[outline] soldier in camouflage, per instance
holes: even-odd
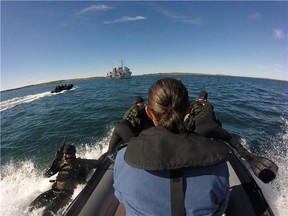
[[[123,120],[125,120],[125,119],[130,122],[131,125],[135,128],[139,126],[144,119],[142,118],[146,115],[145,110],[144,101],[142,97],[141,96],[137,96],[134,101],[133,107],[132,105],[126,112],[123,117]]]
[[[45,171],[44,176],[49,178],[58,172],[56,179],[53,184],[51,189],[39,195],[30,205],[28,211],[30,212],[41,207],[45,207],[43,215],[55,215],[59,209],[63,208],[66,205],[72,200],[72,196],[75,188],[80,184],[85,184],[88,168],[96,168],[99,163],[97,160],[90,160],[86,159],[76,158],[76,150],[75,146],[71,145],[66,145],[61,148],[62,149],[57,151],[56,158],[52,165],[49,169]],[[89,166],[86,165],[85,162],[89,162]]]
[[[212,105],[208,100],[208,93],[205,91],[201,91],[198,98],[191,106],[190,112],[185,116],[184,122],[185,126],[188,131],[197,133],[210,138],[221,139],[225,141],[243,158],[249,163],[251,168],[255,175],[265,183],[266,183],[274,179],[277,173],[278,169],[277,165],[270,160],[269,159],[251,154],[247,149],[245,149],[237,138],[238,137],[232,136],[227,130],[223,129],[221,123],[214,113],[214,109]]]
[[[207,137],[221,139],[227,142],[233,137],[224,129],[223,130],[222,125],[220,121],[215,114],[213,105],[208,101],[208,93],[205,91],[201,91],[198,98],[195,102],[191,104],[190,112],[189,113],[186,117],[184,121],[185,121],[185,125],[188,130],[188,131],[192,131]]]
[[[121,144],[128,143],[132,137],[136,137],[141,131],[153,126],[153,122],[149,119],[145,111],[145,107],[143,98],[140,96],[136,96],[138,97],[135,97],[133,105],[127,110],[123,116],[122,121],[116,126],[115,126],[111,139],[109,143],[108,152],[110,154],[114,153],[116,150]]]

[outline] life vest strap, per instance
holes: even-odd
[[[170,173],[170,178],[171,204],[171,215],[174,216],[184,216],[185,214],[185,208],[184,193],[183,178],[182,174],[182,170],[171,170]]]

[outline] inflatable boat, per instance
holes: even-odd
[[[73,84],[68,84],[70,85],[60,85],[56,86],[54,90],[51,91],[51,93],[58,93],[65,90],[71,90],[73,88]]]
[[[113,172],[114,162],[105,153],[99,158],[102,162],[98,168],[97,168],[85,187],[73,201],[66,210],[64,214],[66,216],[95,216],[99,215],[112,216],[125,216],[125,207],[119,203],[117,199],[114,195],[113,180]],[[256,182],[243,162],[235,153],[227,163],[229,168],[230,176],[230,197],[228,207],[226,212],[226,216],[272,216],[274,215],[270,207]]]

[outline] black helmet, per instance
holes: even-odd
[[[76,149],[74,145],[65,145],[64,150],[63,148],[63,153],[69,155],[75,155],[76,153]]]
[[[143,98],[140,96],[136,96],[138,97],[135,97],[134,101],[134,105],[136,105],[136,104],[144,102]]]
[[[203,99],[207,100],[208,96],[208,93],[207,92],[203,90],[204,91],[201,91],[199,95],[199,99]]]

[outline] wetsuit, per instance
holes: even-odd
[[[128,120],[124,119],[117,125],[116,125],[113,131],[112,136],[110,140],[108,149],[108,153],[114,153],[119,145],[123,144],[124,143],[128,143],[132,137],[134,137],[138,135],[138,133],[135,127],[132,126]]]
[[[43,212],[43,216],[50,216],[55,215],[55,213],[66,205],[72,200],[73,190],[65,191],[60,191],[53,189],[51,189],[47,191],[38,196],[30,205],[29,208],[29,212],[34,211],[32,210],[37,209],[46,206]]]
[[[53,184],[51,189],[45,192],[40,195],[30,204],[29,209],[29,213],[35,209],[40,208],[45,206],[44,210],[43,215],[48,216],[56,214],[58,210],[62,208],[70,202],[75,188],[80,184],[86,183],[86,177],[87,171],[86,167],[82,161],[75,158],[70,158],[61,163],[60,162],[58,166],[54,166],[53,170],[49,169],[49,173],[46,173],[46,177],[51,176],[58,172],[55,183]]]

